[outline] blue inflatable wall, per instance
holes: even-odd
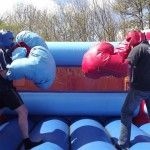
[[[54,58],[57,65],[58,66],[81,66],[82,60],[84,54],[89,48],[99,42],[47,42],[48,47],[52,54]],[[118,44],[118,42],[110,42],[115,48]]]

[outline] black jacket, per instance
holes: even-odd
[[[132,49],[128,56],[128,58],[129,62],[133,69],[133,72],[131,82],[131,87],[138,90],[145,91],[150,91],[150,45],[147,43],[142,43]]]
[[[0,49],[0,70],[6,70],[7,68],[6,69],[7,64],[10,64],[12,62],[11,59],[7,54],[5,50]],[[13,87],[13,81],[11,81],[4,79],[0,74],[0,92],[6,91]]]

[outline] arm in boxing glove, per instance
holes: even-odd
[[[122,62],[122,57],[119,55],[111,55],[108,62],[106,63],[105,64],[102,68],[101,66],[101,71],[106,72],[108,72],[106,73],[110,75],[108,76],[112,76],[120,78],[122,77],[126,77],[128,74],[129,69],[128,68],[128,59],[126,59],[123,61]]]
[[[144,33],[143,33],[139,31],[131,31],[133,32],[128,32],[130,33],[126,34],[126,39],[124,41],[120,42],[116,49],[115,48],[115,53],[121,56],[123,60],[126,59],[132,48],[139,44],[143,41],[144,41],[145,37]]]
[[[19,47],[15,49],[12,53],[12,58],[11,56],[12,60],[13,62],[14,60],[26,57],[27,53],[27,49],[24,47]]]
[[[21,47],[26,49],[26,58],[28,56],[31,50],[31,49],[27,44],[23,42],[20,42],[16,44],[11,50],[12,54],[17,48]]]
[[[100,43],[96,44],[89,49],[84,55],[82,61],[82,70],[83,72],[87,77],[96,79],[102,76],[104,76],[108,75],[107,72],[103,72],[99,71],[101,67],[105,65],[109,59],[110,58],[110,54],[113,54],[114,53],[114,49],[113,45],[109,44],[111,43],[105,42],[98,42]]]
[[[146,32],[145,34],[147,42],[148,40],[150,44],[150,32]]]
[[[47,49],[48,49],[48,47],[46,43],[43,38],[36,33],[35,33],[31,31],[23,30],[25,31],[21,31],[16,37],[16,41],[17,43],[22,42],[26,43],[30,48],[32,48],[36,46],[41,46]]]
[[[106,43],[102,42],[94,46],[86,53],[85,54],[83,58],[82,65],[82,70],[87,77],[91,78],[95,78],[96,79],[105,76],[106,76],[124,77],[128,75],[128,60],[125,59],[124,62],[120,55],[116,55],[113,53],[114,49],[114,48],[110,43]]]
[[[125,58],[126,59],[128,55],[131,50],[132,47],[131,46],[129,43],[129,41],[128,43],[125,39],[124,41],[120,42],[116,49],[115,50],[115,54],[120,55],[120,57],[121,55],[123,62]]]

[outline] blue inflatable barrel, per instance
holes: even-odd
[[[13,119],[6,123],[1,125],[0,128],[0,150],[16,150],[18,147],[20,143],[21,145],[22,139],[23,141],[22,135],[20,131],[20,129],[18,125],[18,121],[17,119]],[[35,122],[29,119],[29,130],[31,130],[32,126],[33,128],[34,123]]]
[[[74,150],[101,150],[99,149],[106,150],[115,150],[111,142],[111,140],[109,136],[102,125],[97,121],[92,119],[80,119],[71,124],[70,129],[71,145],[71,149]]]
[[[136,149],[132,148],[132,146],[137,144],[138,143],[143,143],[143,146],[146,150],[145,146],[146,148],[146,144],[144,147],[144,143],[150,142],[150,136],[147,134],[143,132],[143,131],[133,124],[132,125],[131,130],[131,134],[130,141],[132,150],[134,149],[135,150],[142,150],[140,149]],[[116,142],[117,144],[118,139],[120,135],[121,122],[120,120],[117,120],[113,121],[106,125],[105,127],[111,137],[115,144]],[[135,147],[137,147],[136,145]]]
[[[69,148],[69,138],[68,140],[69,129],[67,124],[63,119],[51,118],[47,118],[38,123],[33,130],[30,135],[32,141],[38,141],[43,140],[44,142],[44,143],[40,145],[33,148],[31,149],[34,150],[53,150],[68,150]],[[23,147],[22,149],[24,149]]]

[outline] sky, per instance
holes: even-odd
[[[31,4],[37,8],[38,9],[42,9],[44,8],[49,10],[54,11],[59,8],[58,3],[60,2],[64,4],[65,2],[74,1],[72,0],[3,0],[3,2],[0,6],[0,14],[2,14],[6,12],[7,11],[11,11],[16,3],[20,3]],[[93,0],[84,0],[86,1],[90,4],[88,5],[91,5],[91,1]],[[100,4],[102,0],[94,0],[96,1]]]
[[[41,9],[46,8],[53,9],[58,6],[57,5],[56,1],[58,0],[4,0],[2,4],[0,6],[0,14],[2,14],[6,12],[7,11],[11,11],[16,3],[21,3],[30,4],[34,5],[37,9]]]

